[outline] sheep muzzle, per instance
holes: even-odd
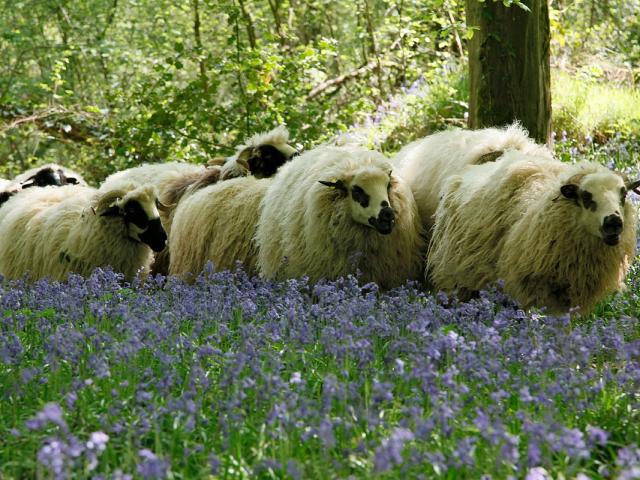
[[[620,239],[620,235],[622,232],[624,226],[623,221],[620,216],[616,215],[609,215],[605,217],[602,225],[601,230],[603,240],[606,244],[610,246],[614,246],[618,244]]]
[[[148,221],[148,226],[145,231],[138,235],[139,240],[150,247],[155,252],[160,252],[165,248],[167,240],[167,236],[159,218]]]
[[[368,221],[370,225],[374,227],[379,233],[386,235],[391,233],[395,225],[395,213],[391,207],[383,207],[377,217],[370,217]]]

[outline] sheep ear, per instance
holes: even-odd
[[[248,171],[250,171],[250,166],[247,160],[243,158],[238,158],[235,162],[244,168]]]
[[[579,188],[577,185],[573,184],[566,184],[562,186],[560,190],[562,195],[566,198],[571,199],[576,199],[578,198]]]
[[[22,189],[27,188],[34,187],[32,186],[37,186],[35,182],[36,175],[33,175],[21,183],[20,185]]]
[[[328,181],[320,180],[319,183],[328,187],[333,188],[344,192],[348,191],[343,181],[341,180],[332,181]]]
[[[640,180],[635,180],[637,181],[630,182],[625,185],[627,191],[633,191],[637,194],[640,194]]]
[[[117,205],[113,204],[102,210],[98,210],[96,213],[97,215],[105,217],[106,216],[117,216],[121,215],[121,211],[119,207]]]

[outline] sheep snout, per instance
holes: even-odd
[[[375,217],[369,217],[369,224],[373,226],[379,233],[384,234],[390,234],[394,228],[395,222],[395,214],[392,208],[385,206],[380,211],[377,218]]]
[[[605,217],[602,225],[601,230],[603,237],[604,242],[608,245],[613,246],[617,245],[619,243],[620,235],[623,229],[623,221],[620,216],[614,214]]]
[[[167,241],[167,236],[165,231],[162,226],[159,218],[149,220],[146,230],[137,236],[141,242],[147,245],[155,252],[159,252],[164,249]]]

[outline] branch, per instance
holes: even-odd
[[[54,106],[30,112],[15,105],[0,105],[0,130],[0,135],[24,125],[33,125],[40,130],[62,141],[68,141],[91,144],[103,142],[109,136],[106,130],[94,123],[86,120],[95,120],[95,114],[85,111],[71,110],[61,106]]]
[[[308,101],[322,94],[327,90],[333,87],[339,87],[343,84],[348,81],[362,76],[373,71],[381,69],[384,67],[395,66],[396,64],[391,61],[382,61],[380,62],[376,59],[359,68],[324,82],[313,88],[305,98]]]

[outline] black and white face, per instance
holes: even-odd
[[[156,203],[142,203],[135,199],[131,199],[123,207],[125,224],[127,224],[129,231],[129,236],[147,245],[154,251],[158,252],[163,250],[166,244],[167,236],[161,224],[158,209]]]
[[[267,178],[273,176],[281,166],[296,155],[297,151],[287,144],[275,146],[268,144],[252,147],[246,151],[246,154],[241,154],[239,158],[246,160],[251,174],[257,178]]]
[[[628,191],[638,188],[639,182],[624,183],[623,178],[614,173],[603,172],[586,175],[577,183],[569,183],[561,187],[561,194],[565,197],[574,201],[577,207],[581,209],[580,214],[581,222],[588,233],[602,239],[606,245],[613,246],[618,244],[624,228],[624,213],[626,198]]]
[[[160,220],[157,199],[152,202],[134,198],[127,200],[125,196],[125,200],[118,202],[100,215],[105,216],[119,216],[123,218],[130,238],[147,245],[155,252],[161,252],[166,246],[167,236]]]
[[[335,182],[329,182],[321,181],[322,184],[339,189],[347,198],[352,218],[356,222],[371,228],[382,234],[390,234],[395,226],[395,213],[390,203],[389,194],[391,187],[391,172],[385,172],[379,169],[372,168],[356,173],[350,181],[339,180]]]
[[[60,186],[73,184],[77,184],[79,183],[78,179],[72,176],[67,176],[62,169],[54,169],[50,167],[45,167],[40,170],[21,184],[22,188],[53,186]]]

